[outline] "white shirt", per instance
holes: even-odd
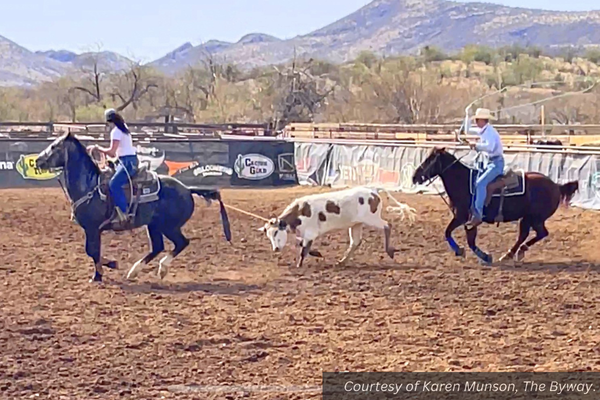
[[[131,134],[123,133],[118,127],[114,127],[110,134],[111,144],[113,140],[118,140],[119,142],[116,153],[117,157],[120,157],[132,155],[136,155],[137,153],[136,149],[133,145],[132,138]]]
[[[487,124],[481,129],[475,129],[480,136],[480,140],[475,146],[476,150],[488,153],[490,158],[492,158],[503,155],[503,146],[498,132],[491,125]]]

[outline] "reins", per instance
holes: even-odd
[[[70,219],[71,221],[75,220],[75,213],[77,209],[82,205],[89,202],[93,198],[95,191],[99,188],[99,184],[89,191],[83,196],[74,202],[72,200],[68,194],[68,192],[66,189],[67,173],[67,169],[66,165],[68,161],[68,151],[65,155],[66,160],[65,163],[65,167],[62,169],[65,181],[64,185],[59,176],[57,179],[66,198],[71,208],[71,214]]]

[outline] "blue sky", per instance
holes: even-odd
[[[211,39],[236,41],[245,34],[256,32],[266,33],[282,38],[288,38],[307,33],[337,20],[367,4],[370,0],[109,0],[96,1],[74,0],[1,0],[2,4],[0,34],[31,50],[65,49],[78,52],[89,50],[99,45],[106,50],[112,50],[144,62],[154,60],[188,41],[195,45]],[[599,0],[499,0],[493,2],[513,6],[574,11],[600,9]]]

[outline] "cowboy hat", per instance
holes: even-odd
[[[485,120],[491,120],[495,119],[489,109],[482,108],[478,108],[480,109],[477,109],[475,114],[472,118],[472,120],[482,119]]]

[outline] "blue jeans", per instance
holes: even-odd
[[[487,186],[495,179],[503,174],[504,170],[504,161],[503,157],[497,157],[489,160],[485,169],[479,176],[476,182],[475,198],[474,203],[474,212],[476,217],[483,218],[483,210],[487,192]]]
[[[133,178],[138,169],[138,159],[136,155],[120,157],[116,168],[116,172],[110,181],[109,188],[111,195],[113,198],[116,206],[124,213],[127,211],[127,200],[123,190],[123,186],[129,183],[129,178]]]

